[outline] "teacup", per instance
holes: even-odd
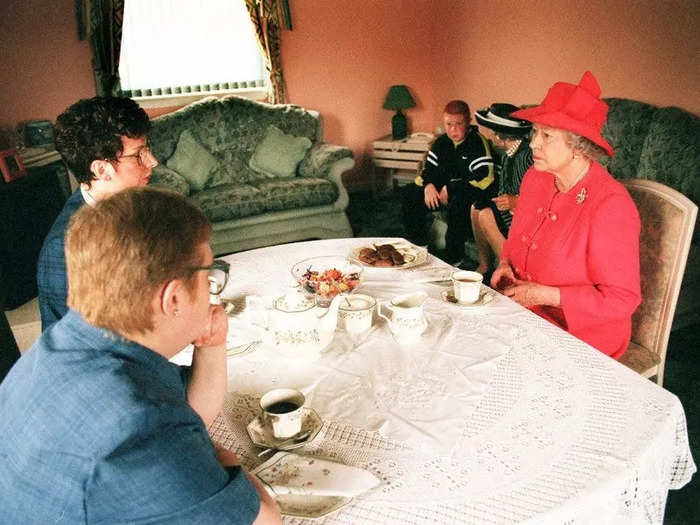
[[[459,303],[466,304],[471,304],[475,302],[479,299],[483,275],[474,271],[457,270],[450,275],[453,283],[454,297]]]
[[[358,294],[353,294],[347,296],[341,300],[339,307],[338,322],[338,327],[345,330],[349,335],[360,335],[371,329],[374,319],[374,314],[376,305],[376,301],[374,297],[368,295]]]
[[[260,401],[260,405],[263,412],[263,422],[271,426],[274,438],[283,439],[293,437],[301,431],[302,421],[302,409],[305,401],[305,397],[303,393],[297,390],[284,388],[272,390],[263,395]]]

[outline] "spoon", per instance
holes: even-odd
[[[265,449],[256,455],[260,457],[274,450],[280,450],[289,445],[300,443],[304,441],[308,438],[311,433],[311,430],[292,437],[281,442],[276,445],[276,446]]]

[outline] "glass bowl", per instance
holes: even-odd
[[[293,265],[291,272],[293,277],[300,285],[305,294],[314,296],[318,305],[327,307],[335,296],[341,293],[352,293],[360,283],[361,275],[363,269],[361,265],[345,257],[339,256],[319,256],[302,260]]]

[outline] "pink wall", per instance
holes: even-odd
[[[294,31],[282,31],[282,56],[289,102],[321,111],[325,122],[325,140],[352,147],[359,166],[345,179],[350,187],[364,185],[369,179],[368,156],[373,138],[389,133],[392,112],[380,108],[389,86],[400,82],[409,86],[419,105],[407,112],[413,130],[432,130],[439,124],[441,107],[450,98],[465,98],[475,110],[495,101],[538,102],[555,80],[578,81],[584,69],[592,69],[601,83],[604,95],[631,98],[659,105],[676,105],[700,114],[700,46],[696,20],[700,20],[700,4],[695,0],[587,0],[574,10],[568,0],[498,0],[441,1],[419,0],[351,0],[341,1],[291,0]],[[6,0],[0,3],[0,132],[14,127],[21,120],[47,118],[53,120],[65,107],[80,98],[95,95],[88,42],[77,40],[73,2],[46,0]],[[9,137],[0,135],[0,148],[7,147]]]
[[[72,2],[49,0],[4,0],[0,6],[0,48],[2,52],[0,67],[0,147],[7,147],[13,143],[11,132],[19,121],[34,119],[55,119],[66,107],[80,98],[95,96],[95,88],[90,64],[91,56],[87,41],[78,41],[76,21]]]
[[[356,168],[346,179],[348,185],[367,181],[368,163],[372,140],[391,132],[391,119],[393,112],[381,108],[389,87],[394,84],[406,84],[417,102],[416,107],[406,111],[410,130],[421,130],[432,126],[431,117],[434,111],[434,84],[431,70],[431,17],[426,13],[427,2],[403,1],[352,0],[344,2],[321,2],[314,0],[292,0],[293,31],[282,31],[282,60],[289,102],[320,111],[324,122],[324,137],[326,141],[350,147],[355,152]]]
[[[575,3],[564,0],[540,0],[536,3],[519,0],[474,0],[467,3],[469,9],[455,10],[452,2],[435,2],[436,15],[443,27],[435,42],[438,52],[434,57],[439,75],[435,78],[437,102],[463,95],[475,109],[493,102],[506,101],[518,104],[539,102],[553,83],[560,80],[576,83],[587,68],[596,75],[605,96],[636,99],[657,105],[675,105],[700,114],[700,34],[698,30],[700,3],[696,0],[589,0]]]

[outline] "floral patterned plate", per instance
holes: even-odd
[[[275,500],[280,508],[280,512],[285,515],[311,519],[318,519],[338,510],[352,501],[352,497],[332,496],[321,496],[292,494],[276,495]]]
[[[289,438],[278,439],[273,436],[271,427],[263,423],[262,417],[257,417],[247,425],[247,431],[253,443],[257,446],[267,448],[275,448],[282,442]],[[322,421],[318,414],[312,409],[303,406],[302,411],[302,421],[300,433],[310,432],[308,438],[298,443],[290,443],[279,450],[290,450],[302,447],[313,440],[320,430],[322,426]]]

